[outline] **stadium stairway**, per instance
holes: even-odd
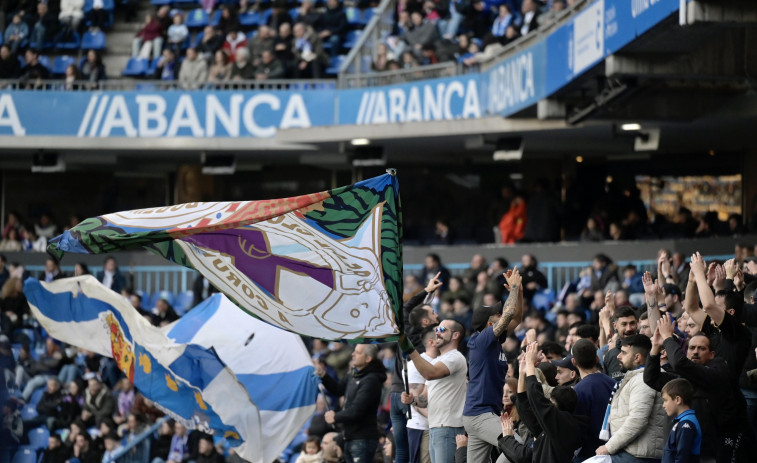
[[[112,79],[121,78],[121,73],[129,59],[131,55],[131,45],[134,37],[141,27],[145,16],[149,12],[154,11],[154,7],[151,5],[149,0],[141,0],[136,16],[136,19],[132,22],[127,22],[123,16],[119,14],[112,28],[107,33],[107,48],[105,52],[102,56],[103,64],[105,65],[107,76]]]

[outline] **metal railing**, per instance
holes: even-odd
[[[336,81],[323,79],[319,80],[244,80],[228,82],[193,84],[187,84],[177,81],[122,79],[103,80],[98,82],[78,81],[67,83],[63,79],[30,80],[17,79],[13,80],[0,80],[0,89],[7,90],[62,91],[90,91],[94,90],[109,91],[123,91],[134,90],[145,91],[158,90],[162,91],[169,90],[185,91],[190,90],[208,91],[221,90],[281,90],[316,91],[336,88]]]
[[[356,43],[350,51],[341,66],[338,74],[339,88],[346,88],[355,87],[349,85],[351,78],[358,77],[362,74],[371,73],[371,66],[374,60],[376,51],[376,45],[382,42],[392,31],[394,27],[394,11],[396,7],[397,0],[382,0],[379,6],[375,7],[373,16],[362,32]]]
[[[176,294],[191,290],[194,280],[198,274],[195,270],[177,265],[167,265],[165,266],[135,266],[126,268],[122,267],[121,272],[127,280],[129,285],[136,291],[140,291],[145,294],[151,294],[162,291],[168,291]],[[40,277],[44,275],[44,265],[30,265],[25,268],[35,277]],[[69,275],[73,275],[74,266],[61,266],[61,270]],[[102,267],[88,267],[93,275],[102,271]]]
[[[138,435],[116,452],[109,458],[104,458],[102,463],[110,463],[114,462],[123,463],[149,463],[150,459],[150,452],[152,436],[160,427],[164,422],[171,419],[167,416],[160,418],[148,428]],[[136,449],[137,446],[141,446],[141,449]]]

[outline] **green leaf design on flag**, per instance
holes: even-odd
[[[331,197],[322,202],[322,209],[309,211],[305,216],[317,222],[320,227],[333,234],[346,238],[354,236],[368,215],[376,205],[383,203],[381,231],[381,246],[382,252],[381,261],[385,285],[401,331],[404,331],[402,308],[402,286],[403,282],[402,265],[402,251],[401,246],[402,236],[400,198],[392,183],[387,183],[384,189],[378,190],[365,186],[347,186],[330,191]]]

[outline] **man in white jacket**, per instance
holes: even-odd
[[[641,462],[660,462],[668,433],[667,417],[662,407],[661,395],[656,391],[645,384],[643,380],[643,370],[651,348],[651,340],[646,336],[639,334],[623,338],[620,352],[618,359],[623,370],[627,372],[624,378],[612,396],[608,424],[611,438],[596,450],[596,455],[611,455],[612,463]]]

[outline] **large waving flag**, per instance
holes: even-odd
[[[278,349],[250,352],[245,346],[252,332],[263,333],[258,325],[235,319],[233,329],[225,326],[222,338],[216,335],[214,342],[210,332],[219,328],[219,322],[203,327],[210,321],[201,319],[200,314],[205,313],[211,318],[213,310],[202,310],[181,324],[172,325],[178,334],[171,338],[148,322],[121,296],[106,288],[91,276],[60,279],[50,283],[27,279],[24,290],[33,314],[52,337],[114,359],[119,367],[142,394],[189,428],[224,436],[244,459],[254,463],[269,463],[288,445],[270,437],[272,431],[281,432],[282,438],[297,432],[312,412],[317,392],[317,381],[310,370],[297,372],[302,383],[289,388],[282,387],[276,391],[278,415],[259,409],[245,386],[219,357],[215,348],[227,354],[236,349],[246,352],[248,362],[266,365],[270,362],[280,362],[284,365],[302,365],[310,361],[300,339],[292,333],[280,333],[287,344]],[[245,374],[257,373],[263,383],[275,383],[275,369],[262,370],[252,366],[241,371]],[[289,378],[295,373],[280,368],[279,373]],[[191,332],[207,334],[195,342]],[[214,300],[217,304],[216,313],[223,302],[218,295]],[[247,316],[250,321],[265,325]],[[263,400],[264,407],[273,408]],[[237,362],[233,355],[229,359]]]
[[[263,427],[261,431],[261,451],[266,462],[274,461],[293,439],[303,425],[314,413],[319,381],[313,373],[314,369],[308,352],[299,336],[272,326],[247,315],[241,311],[222,294],[214,294],[174,323],[161,329],[177,343],[190,343],[214,349],[226,365],[233,370],[237,378],[245,387],[259,411]]]
[[[373,339],[395,340],[402,329],[401,303],[402,287],[401,222],[398,184],[395,175],[388,174],[348,186],[303,196],[266,201],[194,203],[122,212],[90,218],[51,241],[47,251],[60,258],[64,252],[107,253],[128,249],[144,248],[184,266],[198,270],[217,288],[248,313],[283,329],[314,337],[362,342]]]

